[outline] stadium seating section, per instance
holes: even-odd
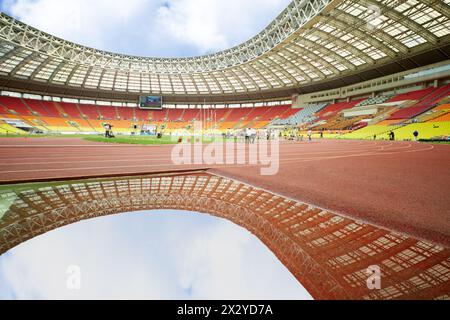
[[[129,134],[134,131],[134,125],[140,127],[145,124],[153,124],[164,129],[166,133],[178,133],[191,129],[194,121],[204,121],[204,129],[220,132],[251,127],[259,129],[268,127],[283,128],[296,128],[319,131],[326,137],[336,137],[350,139],[386,139],[389,132],[395,131],[397,139],[407,140],[412,138],[412,132],[417,130],[422,138],[450,136],[449,126],[450,122],[450,84],[438,87],[433,87],[407,92],[402,92],[397,95],[387,94],[339,101],[307,104],[298,109],[288,105],[210,109],[189,108],[181,109],[144,110],[134,107],[122,107],[36,100],[2,96],[0,98],[0,134],[25,134],[33,128],[46,133],[103,133],[105,123],[112,124],[116,133]]]

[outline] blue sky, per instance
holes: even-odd
[[[162,299],[257,299],[272,298],[301,299],[310,297],[296,280],[261,242],[247,231],[224,220],[203,215],[188,213],[158,212],[154,213],[126,214],[83,222],[54,231],[25,243],[0,257],[0,299],[22,298],[27,299],[129,298]],[[28,0],[2,0],[0,4],[3,11],[37,28],[74,42],[104,50],[141,56],[176,57],[196,56],[223,50],[247,40],[258,33],[289,4],[290,0],[164,0]],[[71,264],[81,267],[82,287],[80,291],[69,291],[66,286],[67,277],[66,270]]]
[[[1,7],[3,11],[37,28],[71,41],[104,50],[142,56],[165,57],[181,57],[201,55],[225,49],[244,42],[258,33],[264,28],[289,4],[290,0],[126,0],[1,0]]]
[[[197,213],[166,211],[128,213],[85,221],[58,229],[24,243],[0,257],[0,299],[208,299],[310,299],[309,295],[274,255],[252,234],[226,220]],[[68,266],[78,266],[81,272],[81,290],[67,290]]]

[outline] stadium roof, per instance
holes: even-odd
[[[298,92],[310,92],[338,87],[445,60],[450,58],[450,0],[294,0],[269,26],[253,38],[233,48],[213,54],[189,58],[151,58],[130,56],[106,52],[86,47],[63,40],[29,26],[5,14],[0,12],[0,87],[36,93],[118,100],[136,100],[140,94],[162,94],[168,102],[199,102],[206,98],[208,102],[285,97]]]

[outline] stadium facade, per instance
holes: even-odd
[[[316,92],[340,87],[447,60],[450,52],[450,11],[448,1],[442,0],[405,1],[295,0],[265,29],[249,41],[228,50],[204,56],[174,59],[133,57],[101,51],[75,44],[53,36],[22,23],[4,14],[0,14],[0,86],[33,93],[76,97],[85,97],[136,102],[140,94],[161,94],[168,103],[203,102],[205,98],[210,102],[223,102],[289,98],[292,94]]]

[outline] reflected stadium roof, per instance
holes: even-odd
[[[0,14],[0,88],[16,88],[24,91],[94,98],[123,99],[137,99],[138,94],[161,94],[173,102],[194,100],[201,97],[233,97],[237,99],[249,99],[285,97],[297,92],[308,92],[331,88],[333,86],[359,82],[450,58],[450,0],[294,0],[269,26],[252,39],[233,48],[209,55],[187,58],[151,58],[130,56],[106,52],[86,47],[63,40],[29,26],[3,13]],[[391,63],[397,63],[394,68],[386,68]]]

